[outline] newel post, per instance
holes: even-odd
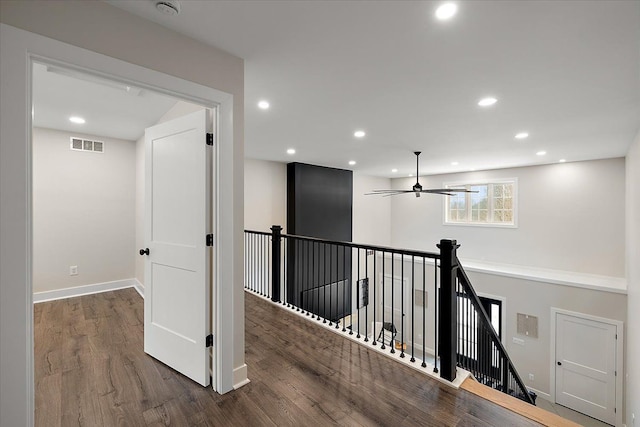
[[[282,238],[281,235],[282,227],[278,225],[274,225],[271,227],[272,235],[272,262],[271,271],[272,269],[271,300],[274,302],[280,302],[280,293],[281,271],[280,267],[281,265],[281,242]]]
[[[440,250],[440,308],[439,329],[438,333],[440,354],[440,362],[441,368],[440,373],[441,377],[449,381],[453,381],[456,377],[457,349],[457,305],[456,282],[458,263],[456,251],[459,246],[456,240],[447,240],[443,239],[437,246]]]

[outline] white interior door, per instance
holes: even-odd
[[[149,251],[146,255],[145,272],[144,348],[145,352],[202,385],[207,386],[210,382],[210,359],[206,341],[211,329],[210,318],[211,255],[206,243],[206,236],[211,230],[210,195],[210,169],[212,150],[206,146],[207,111],[203,110],[145,129],[145,243]]]
[[[616,325],[582,318],[556,312],[556,402],[560,404],[610,424],[615,424],[616,418],[616,339],[617,329]]]

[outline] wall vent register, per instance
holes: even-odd
[[[538,318],[535,316],[519,313],[517,313],[517,333],[519,334],[528,336],[534,338],[538,338]]]
[[[70,146],[71,150],[80,151],[87,151],[103,153],[104,149],[104,142],[72,137],[70,139]]]

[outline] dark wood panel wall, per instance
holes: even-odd
[[[353,171],[318,166],[300,163],[289,163],[287,173],[287,233],[297,235],[337,241],[352,242]],[[299,242],[287,246],[287,298],[307,310],[333,320],[343,317],[350,313],[351,301],[351,252],[335,245],[311,245]]]

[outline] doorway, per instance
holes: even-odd
[[[556,403],[610,424],[621,425],[622,408],[618,408],[622,399],[622,341],[623,327],[622,322],[552,308],[552,368],[552,394]]]
[[[145,352],[203,385],[208,385],[210,375],[215,377],[205,340],[211,329],[209,287],[216,285],[211,279],[209,257],[213,249],[198,243],[212,230],[211,214],[215,193],[211,192],[213,173],[213,146],[206,143],[208,133],[213,141],[215,115],[200,106],[93,75],[74,71],[63,67],[33,63],[33,143],[34,253],[33,276],[36,301],[65,298],[133,286],[147,291],[145,302]],[[200,258],[196,283],[191,283],[191,307],[180,307],[177,303],[187,296],[184,278],[175,279],[175,271],[186,272],[184,268],[168,272],[155,269],[153,274],[132,271],[139,260],[135,247],[153,247],[153,253],[143,258],[145,265],[163,252],[150,243],[152,229],[165,244],[182,231],[181,247],[190,251],[189,259],[194,261],[196,252]],[[146,196],[153,192],[155,202],[168,192],[171,206],[169,223],[159,224],[158,203],[145,203]],[[147,336],[158,329],[155,324],[161,324],[161,331],[181,331],[172,335],[190,338],[179,345],[161,345],[156,332],[153,338]],[[179,263],[177,259],[164,255],[163,266]],[[168,129],[170,134],[162,139],[158,135],[159,129]],[[172,304],[163,303],[158,296],[165,294]],[[188,165],[186,173],[178,174],[186,161]],[[201,365],[198,376],[194,376],[195,365]],[[185,329],[185,319],[191,319],[191,327]],[[159,175],[163,165],[167,171]],[[150,132],[157,137],[149,140]],[[185,348],[193,342],[192,350]]]

